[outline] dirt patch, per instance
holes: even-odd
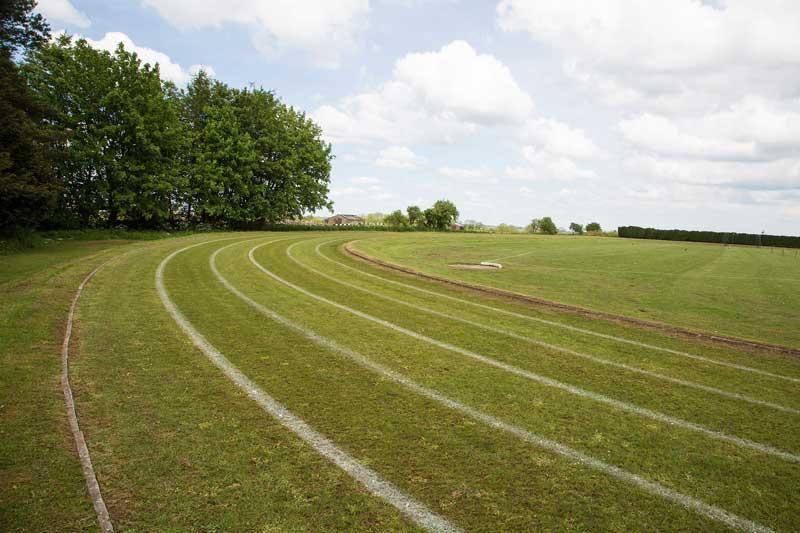
[[[380,260],[353,248],[349,242],[343,246],[346,253],[356,258],[384,268],[442,284],[497,297],[538,307],[556,310],[590,318],[604,320],[609,322],[662,332],[675,337],[706,341],[716,344],[742,348],[751,348],[800,358],[800,349],[791,347],[697,331],[652,321],[614,314],[561,303],[490,287],[455,280],[421,272],[407,267]]]
[[[453,263],[447,265],[452,268],[467,270],[491,270],[489,271],[500,270],[497,266],[481,264],[465,263]]]

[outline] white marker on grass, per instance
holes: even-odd
[[[241,389],[265,411],[316,451],[344,471],[363,486],[372,494],[392,505],[413,522],[429,531],[453,532],[460,531],[457,527],[402,491],[393,484],[336,446],[333,442],[310,426],[265,392],[237,368],[200,333],[180,311],[171,299],[164,285],[164,271],[168,263],[177,255],[189,249],[216,241],[230,239],[219,239],[187,246],[168,255],[159,265],[155,276],[157,292],[165,308],[187,336],[191,339],[194,345],[236,385]]]

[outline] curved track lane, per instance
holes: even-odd
[[[273,417],[318,453],[333,463],[366,488],[371,494],[384,500],[396,508],[417,525],[429,531],[453,532],[460,531],[457,527],[405,493],[374,471],[355,459],[305,422],[268,394],[238,369],[201,334],[180,311],[171,299],[164,283],[164,271],[171,260],[178,255],[190,249],[228,238],[194,244],[180,249],[170,254],[159,264],[155,277],[156,289],[165,308],[187,336],[192,340],[193,344],[237,386],[241,389],[267,413]]]

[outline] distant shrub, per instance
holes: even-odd
[[[792,236],[780,236],[763,234],[754,234],[702,231],[676,230],[678,229],[669,230],[650,228],[644,228],[636,226],[622,226],[618,228],[618,237],[627,238],[651,239],[677,241],[696,242],[775,247],[800,248],[800,237]]]

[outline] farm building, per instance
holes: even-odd
[[[364,224],[364,219],[360,216],[348,214],[338,214],[332,216],[325,219],[325,224],[330,225],[360,225]]]

